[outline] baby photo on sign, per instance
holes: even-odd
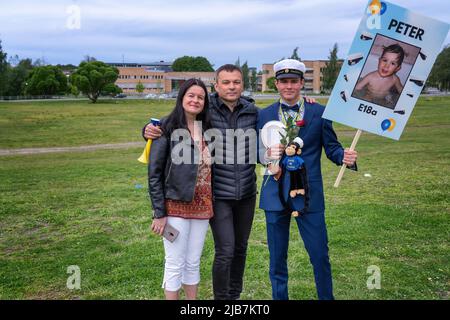
[[[421,49],[413,45],[378,34],[377,34],[358,80],[353,90],[352,97],[382,106],[390,109],[394,109],[401,94]]]

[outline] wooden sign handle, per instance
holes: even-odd
[[[337,178],[334,185],[335,188],[339,187],[340,182],[342,178],[347,167],[346,163],[345,165],[344,163],[341,168]],[[356,133],[352,143],[350,149],[352,152],[354,150],[359,139],[361,135],[362,131],[363,130],[358,129]]]

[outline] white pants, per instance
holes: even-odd
[[[200,260],[209,223],[209,219],[187,219],[169,216],[167,222],[178,230],[179,234],[175,241],[171,242],[164,238],[163,239],[165,251],[165,263],[164,278],[162,288],[171,291],[177,291],[181,288],[182,284],[189,285],[195,285],[199,283],[200,279]]]

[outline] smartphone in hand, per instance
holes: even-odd
[[[179,231],[175,228],[169,224],[166,224],[163,233],[163,237],[165,237],[168,241],[173,242],[175,241],[179,234]]]

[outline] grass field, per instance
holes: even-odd
[[[146,166],[136,161],[142,151],[143,147],[115,150],[0,157],[0,299],[162,299],[163,249],[161,239],[149,232],[151,212],[147,193]],[[323,157],[323,170],[327,209],[328,235],[336,299],[450,299],[450,210],[449,206],[450,174],[450,98],[437,97],[420,99],[400,141],[392,141],[364,132],[358,145],[359,156],[357,173],[347,171],[338,190],[332,186],[339,169]],[[68,146],[141,141],[140,130],[149,117],[160,117],[168,112],[173,102],[140,100],[104,101],[95,105],[85,102],[48,102],[0,103],[0,149],[34,147]],[[242,299],[271,299],[268,272],[268,255],[263,212],[257,208],[249,248]],[[289,249],[290,299],[316,299],[312,270],[300,237],[293,222]],[[212,237],[209,231],[202,259],[199,299],[212,299],[211,267],[214,251]],[[69,265],[78,265],[81,271],[81,290],[69,290],[66,286]],[[381,289],[369,290],[366,283],[369,276],[367,267],[377,265],[381,271]],[[342,143],[347,147],[356,130],[337,124],[335,128]],[[268,102],[258,102],[259,106],[267,106]]]

